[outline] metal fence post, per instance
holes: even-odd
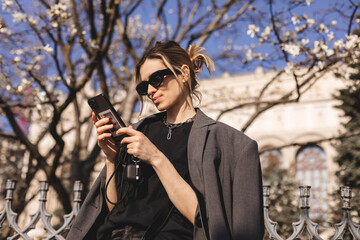
[[[359,240],[360,238],[360,226],[353,223],[352,218],[350,213],[352,209],[351,206],[350,199],[351,201],[351,188],[347,186],[343,186],[341,187],[340,188],[340,194],[343,201],[343,207],[342,205],[343,213],[343,217],[341,222],[336,224],[334,224],[335,232],[336,230],[335,235],[330,239],[332,240],[343,239],[343,236],[346,231],[347,227],[354,238]]]
[[[269,235],[270,239],[277,240],[282,240],[284,239],[280,237],[277,232],[276,229],[278,223],[274,221],[271,220],[269,216],[269,202],[270,190],[270,186],[268,185],[264,185],[263,188],[263,196],[264,214],[265,227]]]
[[[293,240],[299,237],[305,228],[307,229],[311,236],[311,239],[322,240],[318,233],[318,224],[312,222],[309,216],[309,211],[310,207],[309,203],[310,197],[310,186],[301,186],[299,187],[300,191],[300,204],[301,212],[300,219],[299,221],[292,224],[294,229],[294,231],[292,235],[287,239],[289,240]]]

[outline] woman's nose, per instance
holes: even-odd
[[[148,84],[148,95],[150,95],[154,94],[157,90],[158,89],[152,86],[153,85]]]

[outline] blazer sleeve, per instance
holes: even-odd
[[[248,144],[246,144],[244,148],[235,150],[237,153],[237,158],[235,170],[233,177],[233,183],[232,187],[233,197],[233,204],[232,215],[233,219],[232,223],[233,235],[234,239],[246,239],[259,240],[263,239],[264,231],[263,203],[262,184],[262,177],[257,144],[254,140],[250,140]]]

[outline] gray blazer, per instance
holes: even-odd
[[[264,230],[264,225],[262,197],[262,182],[257,143],[239,131],[227,125],[210,118],[197,108],[197,114],[190,133],[188,143],[188,158],[190,177],[199,202],[196,212],[194,231],[194,239],[222,239],[259,240],[263,238]],[[82,206],[67,236],[67,240],[79,240],[84,238],[101,212],[104,198],[102,194],[104,188],[106,170],[103,169],[93,185]],[[141,121],[134,125],[135,130],[142,122]]]

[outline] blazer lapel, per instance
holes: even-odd
[[[197,189],[201,192],[204,192],[202,164],[203,162],[203,154],[209,129],[209,125],[215,124],[215,121],[204,114],[200,109],[196,109],[197,113],[192,127],[189,135],[188,146],[188,159],[189,171],[192,182]]]

